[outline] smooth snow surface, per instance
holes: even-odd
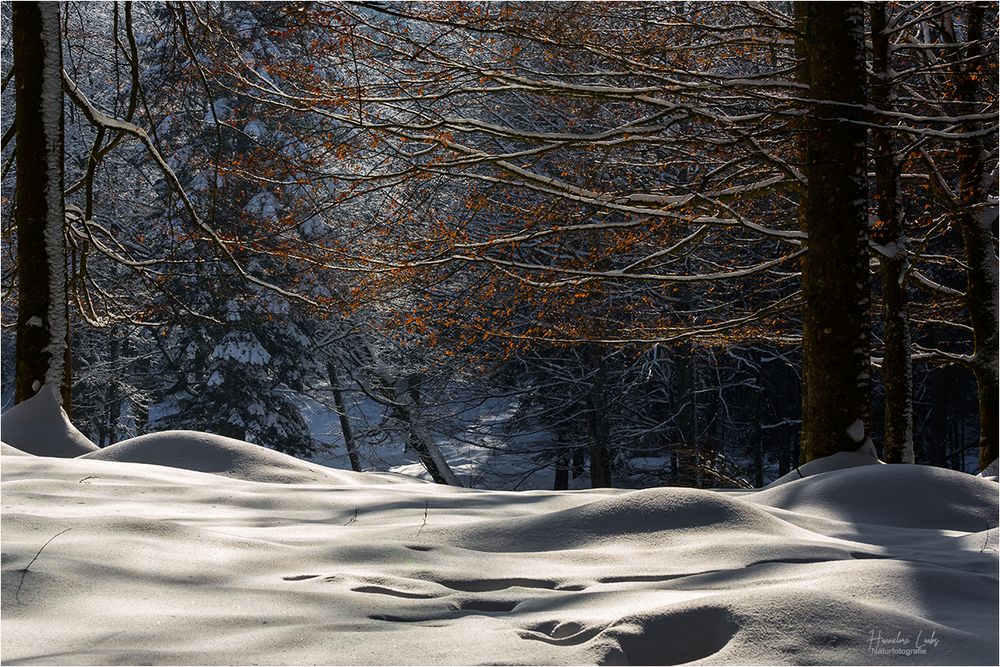
[[[314,464],[257,445],[226,437],[202,432],[177,430],[153,433],[122,441],[85,455],[81,458],[134,463],[145,463],[216,474],[247,481],[270,483],[297,483],[318,482],[341,485],[379,484],[399,480],[398,475],[374,474],[364,475]]]
[[[35,396],[12,407],[0,416],[0,435],[5,443],[30,454],[55,457],[73,457],[99,449],[96,445],[72,425],[63,409],[56,389],[46,385],[41,388]]]
[[[4,442],[0,442],[0,451],[3,455],[26,456],[31,456],[26,452],[24,452]]]
[[[81,458],[2,456],[3,524],[2,634],[0,657],[5,664],[682,664],[998,664],[997,484],[972,475],[915,465],[869,465],[822,473],[761,491],[727,493],[679,488],[569,492],[494,492],[452,488],[391,476],[349,473],[262,454],[254,445],[198,434],[176,432],[130,440],[115,455],[178,467]],[[285,484],[248,481],[263,476],[302,478],[315,474],[319,481]]]

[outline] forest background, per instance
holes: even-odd
[[[165,428],[203,429],[321,461],[339,457],[356,469],[384,468],[385,452],[402,450],[439,482],[494,486],[760,486],[804,460],[873,443],[884,460],[979,470],[997,457],[997,3],[99,3],[3,3],[2,346],[4,407],[31,396],[45,381],[62,386],[63,405],[79,428],[99,446]],[[468,464],[455,463],[457,451],[475,451]]]

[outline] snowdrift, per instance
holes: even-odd
[[[854,467],[873,465],[885,465],[882,461],[878,460],[874,447],[867,443],[857,450],[852,452],[840,452],[810,461],[796,468],[767,485],[767,488],[771,488],[814,475]]]
[[[72,457],[98,450],[97,446],[71,424],[66,413],[62,408],[56,390],[45,386],[35,396],[12,407],[0,417],[0,435],[5,443],[24,452],[40,456],[63,457]]]
[[[4,664],[772,664],[998,664],[997,484],[979,477],[920,466],[867,465],[819,473],[762,491],[727,493],[688,489],[602,490],[576,492],[493,492],[443,487],[391,476],[332,471],[217,436],[177,432],[142,437],[74,459],[2,454],[3,527],[2,630],[0,657]]]
[[[24,456],[31,456],[26,452],[22,451],[10,445],[5,442],[0,442],[0,451],[3,455]]]
[[[398,476],[380,475],[362,475],[349,471],[338,470],[307,462],[261,446],[222,436],[194,431],[165,431],[132,438],[86,454],[81,457],[97,460],[152,464],[220,475],[241,480],[268,483],[298,483],[321,482],[332,484],[377,484],[394,480]]]

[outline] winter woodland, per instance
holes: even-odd
[[[529,664],[831,663],[846,664],[997,664],[998,254],[998,11],[997,2],[361,2],[2,2],[1,364],[3,422],[3,661],[12,663]]]

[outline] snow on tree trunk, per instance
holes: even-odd
[[[16,220],[18,240],[18,304],[15,401],[20,402],[32,397],[44,384],[61,388],[63,407],[68,413],[71,407],[68,320],[67,313],[63,189],[63,159],[62,66],[59,13],[60,4],[49,2],[27,3],[12,4],[13,61],[16,84]]]
[[[401,423],[406,425],[408,433],[407,444],[417,454],[420,461],[435,483],[454,486],[464,486],[453,471],[434,440],[433,435],[425,428],[420,410],[421,400],[419,386],[415,376],[407,378],[405,391],[397,391],[394,382],[385,374],[380,373],[380,379],[384,387],[390,392],[394,415]]]
[[[974,121],[966,121],[962,130],[973,134],[961,140],[958,147],[959,191],[958,225],[961,230],[967,266],[966,302],[972,324],[975,349],[972,366],[978,389],[979,415],[979,463],[981,469],[998,457],[998,418],[997,407],[1000,396],[998,377],[998,287],[998,260],[992,229],[997,219],[997,204],[988,202],[988,197],[996,188],[985,168],[986,162],[982,137],[972,133],[982,125]],[[968,47],[957,54],[954,74],[957,81],[957,96],[962,103],[962,113],[974,114],[979,111],[980,81],[986,77],[982,56],[984,9],[982,5],[969,3],[966,33]]]
[[[892,142],[892,129],[877,126],[872,128],[877,217],[872,236],[879,249],[883,308],[883,328],[884,350],[881,375],[885,393],[883,459],[887,462],[912,463],[914,459],[912,403],[913,386],[908,294],[903,279],[907,261],[903,224],[904,211],[900,200],[899,167]],[[873,70],[871,93],[873,106],[881,110],[892,110],[891,64],[889,35],[885,34],[887,4],[875,3],[870,5]]]
[[[808,183],[800,208],[800,225],[808,236],[808,250],[802,261],[802,278],[805,303],[803,311],[803,399],[802,462],[839,452],[857,449],[868,440],[869,402],[869,293],[866,164],[866,128],[850,120],[865,103],[864,11],[862,2],[839,3],[797,3],[796,14],[804,30],[801,44],[810,99],[817,100],[805,127],[805,171]]]

